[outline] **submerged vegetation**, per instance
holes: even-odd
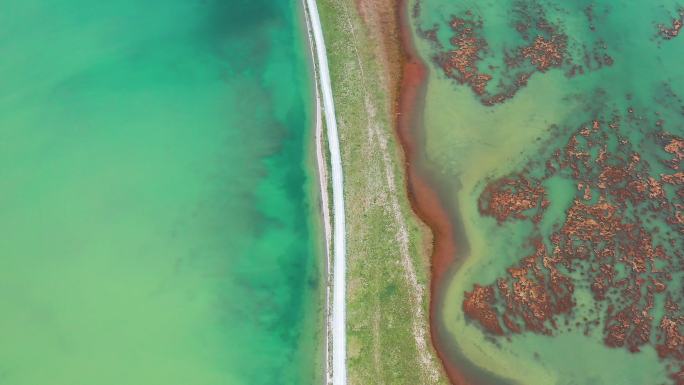
[[[500,2],[417,0],[413,7],[416,35],[420,37],[421,52],[433,69],[427,92],[425,121],[427,158],[455,222],[462,223],[459,268],[442,286],[445,301],[440,305],[445,332],[439,337],[452,344],[449,354],[455,365],[475,364],[501,378],[481,374],[469,376],[472,383],[500,383],[508,380],[528,384],[620,383],[633,385],[676,384],[684,383],[684,299],[682,295],[684,182],[681,171],[684,104],[679,91],[684,85],[676,64],[684,59],[681,43],[682,7],[675,2],[633,2],[619,6],[610,1],[515,0]],[[563,360],[562,351],[584,352],[573,361]]]

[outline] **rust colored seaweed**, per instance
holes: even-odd
[[[678,13],[678,17],[673,19],[669,27],[663,24],[658,24],[658,32],[661,38],[665,40],[669,40],[673,39],[678,36],[681,30],[684,25],[684,9],[681,9]]]
[[[662,131],[651,137],[661,149],[660,160],[676,172],[654,175],[652,168],[619,131],[619,120],[615,117],[610,121],[595,119],[577,129],[564,146],[553,151],[547,160],[544,177],[534,182],[524,172],[514,177],[504,177],[490,182],[480,195],[480,213],[495,218],[500,225],[513,220],[531,220],[536,227],[544,213],[544,182],[553,176],[574,180],[578,191],[560,227],[545,240],[534,234],[531,240],[536,252],[523,257],[494,283],[488,285],[476,284],[472,290],[466,292],[463,307],[466,315],[494,335],[529,332],[551,335],[561,332],[565,324],[581,328],[587,334],[600,329],[606,346],[637,352],[645,345],[652,345],[670,366],[684,361],[684,314],[679,306],[683,296],[673,278],[684,272],[681,235],[684,230],[682,195],[684,176],[679,170],[684,153],[684,142],[681,137]],[[593,295],[593,316],[587,316],[574,300],[573,294],[577,287],[586,285]],[[665,296],[664,316],[655,320],[656,296]],[[681,368],[671,368],[673,379],[681,381]],[[536,208],[538,215],[530,217],[521,213]],[[660,220],[668,227],[659,229],[651,219]],[[617,149],[609,150],[610,142],[617,143]],[[665,189],[665,185],[674,186],[677,190]]]
[[[481,195],[478,202],[479,210],[482,214],[495,217],[499,222],[503,222],[511,217],[519,219],[526,219],[525,211],[536,208],[545,206],[544,195],[544,189],[537,183],[534,184],[523,176],[519,176],[515,178],[503,178],[489,184]]]
[[[430,42],[435,51],[433,60],[444,75],[459,84],[468,86],[484,105],[491,106],[505,102],[516,95],[518,91],[527,85],[530,78],[538,73],[544,73],[555,68],[562,69],[566,76],[570,77],[607,66],[611,66],[615,60],[607,53],[607,44],[599,38],[594,44],[586,45],[578,41],[572,41],[563,31],[561,25],[548,20],[542,7],[535,0],[519,0],[512,3],[510,12],[511,22],[510,34],[520,39],[523,43],[513,43],[507,48],[495,48],[490,46],[485,36],[486,22],[471,9],[451,17],[447,25],[452,35],[448,43],[439,41],[437,33],[439,25],[427,30],[418,30],[419,35]],[[592,8],[588,7],[585,11],[590,31],[595,31],[597,22]]]

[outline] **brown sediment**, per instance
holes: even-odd
[[[443,346],[436,334],[437,326],[437,312],[436,295],[448,269],[452,265],[457,248],[453,235],[453,225],[443,206],[437,193],[429,184],[426,178],[418,168],[418,158],[417,139],[413,128],[418,119],[419,106],[424,97],[427,68],[415,51],[406,0],[397,0],[397,15],[402,51],[402,68],[398,99],[395,108],[397,134],[405,155],[405,170],[409,200],[413,210],[424,223],[431,229],[433,236],[433,245],[431,259],[430,298],[429,312],[431,341],[452,384],[459,385],[468,385],[464,375],[447,358]]]
[[[427,76],[427,69],[414,50],[409,19],[407,0],[386,0],[382,1],[354,0],[357,10],[374,35],[379,36],[378,42],[382,52],[376,53],[386,71],[387,89],[392,101],[392,111],[398,139],[403,150],[408,197],[413,210],[430,229],[432,233],[429,321],[431,342],[451,383],[455,385],[471,385],[460,371],[447,360],[436,334],[436,312],[435,293],[452,262],[457,249],[453,237],[453,227],[437,195],[417,168],[418,159],[417,139],[414,135],[412,128],[417,119],[416,112],[420,111],[419,103],[423,100],[424,87]]]
[[[664,185],[675,185],[677,197],[684,198],[684,174],[679,172],[684,155],[684,139],[665,133],[658,136],[665,154],[660,161],[676,172],[652,176],[638,153],[632,151],[628,140],[618,134],[619,154],[611,154],[606,145],[608,135],[617,135],[618,121],[605,119],[593,119],[578,128],[564,148],[559,148],[548,161],[546,179],[561,172],[574,182],[580,192],[567,211],[567,218],[548,240],[552,247],[547,248],[540,238],[534,239],[535,251],[509,268],[505,276],[488,285],[475,285],[472,291],[466,293],[462,306],[466,316],[476,321],[492,336],[529,332],[552,335],[570,324],[559,321],[576,321],[580,315],[573,300],[574,285],[588,283],[597,306],[592,311],[596,319],[585,318],[574,325],[588,333],[593,329],[602,329],[605,345],[637,352],[644,345],[655,344],[660,356],[678,364],[684,356],[684,314],[672,304],[662,319],[652,316],[655,295],[669,295],[673,259],[681,259],[681,252],[667,257],[662,246],[655,243],[641,222],[622,216],[625,205],[649,202],[654,215],[667,216],[667,223],[684,234],[684,205],[666,201]],[[447,345],[439,336],[439,296],[447,271],[454,265],[458,250],[455,237],[455,227],[421,163],[419,124],[428,70],[415,51],[405,0],[395,0],[402,52],[401,59],[401,76],[396,76],[399,91],[396,107],[397,134],[404,151],[408,195],[413,210],[432,231],[430,322],[432,342],[452,384],[469,384],[467,367],[456,367],[447,354]],[[493,181],[479,201],[481,214],[495,217],[501,223],[510,219],[527,220],[537,223],[549,203],[538,181],[523,179],[521,175]],[[553,67],[572,67],[572,73],[583,70],[569,59],[563,61],[567,37],[549,30],[550,26],[545,24],[539,29],[547,35],[530,34],[531,44],[518,49],[511,66],[516,69],[522,58],[539,73]],[[477,96],[485,93],[485,86],[471,62],[476,56],[473,50],[482,48],[470,31],[464,31],[462,19],[452,19],[457,48],[436,63],[443,71],[445,62],[452,78],[471,87]],[[585,69],[593,69],[592,60],[602,51],[593,49],[585,52]],[[515,92],[482,100],[485,105],[503,102]],[[684,365],[671,375],[678,385],[684,385]],[[434,30],[418,31],[425,38],[437,47]],[[622,265],[632,279],[621,277],[615,270],[616,265]],[[612,64],[613,59],[605,53],[597,66]],[[518,87],[523,87],[527,77],[518,78]],[[602,326],[597,314],[606,316]],[[520,25],[520,33],[530,27]],[[674,246],[675,238],[670,238],[668,243]]]

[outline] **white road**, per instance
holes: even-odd
[[[316,57],[318,64],[318,81],[321,89],[330,155],[333,199],[333,282],[332,313],[331,317],[332,329],[332,385],[346,385],[347,381],[346,354],[346,248],[345,215],[343,189],[343,177],[337,125],[325,45],[320,19],[317,7],[316,0],[306,0],[305,4],[308,11],[310,27],[313,33]]]

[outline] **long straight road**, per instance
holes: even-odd
[[[333,215],[334,219],[333,230],[333,289],[332,324],[332,385],[347,385],[346,353],[346,238],[342,167],[338,133],[325,45],[319,14],[315,0],[306,0],[306,6],[308,11],[310,26],[313,33],[318,70],[317,77],[323,98],[323,105],[330,153],[333,200]]]

